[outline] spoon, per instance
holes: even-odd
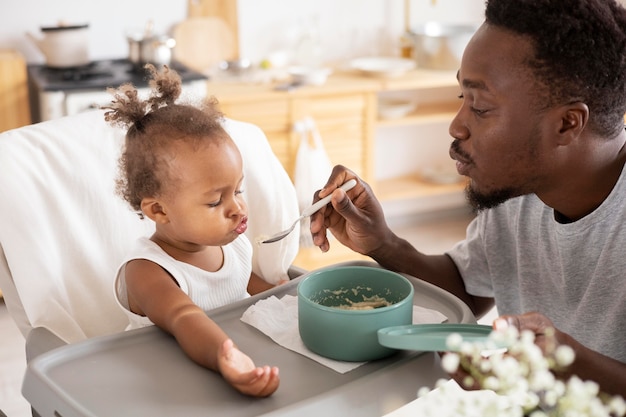
[[[261,244],[272,243],[281,240],[294,230],[295,226],[302,220],[307,217],[315,213],[330,202],[331,198],[331,195],[328,195],[315,203],[309,207],[303,210],[300,216],[289,228],[274,235],[260,242]],[[357,183],[355,179],[351,179],[342,185],[340,188],[347,191],[353,188]]]

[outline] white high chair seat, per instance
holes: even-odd
[[[115,192],[118,159],[124,139],[124,132],[110,126],[104,121],[103,111],[97,110],[0,133],[0,286],[9,312],[25,337],[33,328],[44,327],[67,343],[124,330],[128,321],[115,302],[113,292],[114,275],[122,259],[138,236],[151,235],[154,225],[149,219],[141,220]],[[260,246],[254,243],[258,236],[272,234],[287,227],[299,215],[295,190],[288,176],[271,150],[265,136],[257,126],[226,119],[224,127],[239,147],[244,161],[244,194],[249,206],[248,236],[255,248],[253,270],[269,282],[275,283],[288,277],[288,271],[297,253],[299,238],[297,232],[276,244]]]

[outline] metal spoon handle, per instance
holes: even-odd
[[[328,195],[310,206],[302,211],[301,216],[303,218],[309,216],[313,214],[323,207],[329,203],[331,199],[331,195]],[[339,187],[343,190],[347,191],[351,189],[355,186],[357,182],[355,179],[351,179]]]

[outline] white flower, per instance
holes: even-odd
[[[540,369],[535,372],[528,377],[529,383],[529,389],[538,392],[548,390],[553,386],[555,382],[555,378],[554,374],[547,369]]]
[[[425,397],[431,391],[429,387],[422,387],[418,390],[417,395],[417,397],[420,398]]]
[[[492,361],[486,360],[484,361],[482,361],[478,364],[480,372],[486,374],[492,371]]]
[[[449,352],[442,356],[441,363],[442,367],[444,371],[450,374],[456,372],[459,366],[460,362],[460,357],[458,354]]]
[[[518,361],[514,357],[510,356],[506,356],[501,358],[501,360],[494,361],[493,366],[493,370],[494,374],[500,378],[505,379],[513,375],[518,375],[520,370]]]
[[[570,365],[574,362],[575,357],[575,353],[573,349],[569,346],[565,345],[561,345],[556,348],[554,358],[555,356],[556,364],[560,367],[566,367]]]
[[[468,342],[462,342],[459,347],[459,351],[462,355],[471,356],[475,354],[476,352],[475,346],[472,343]]]
[[[501,386],[499,379],[494,376],[488,376],[483,382],[482,384],[483,388],[495,391],[499,390]]]
[[[556,406],[560,396],[557,392],[556,390],[546,390],[548,391],[544,392],[542,400],[542,404],[549,409],[554,407]]]
[[[611,399],[608,404],[609,411],[615,415],[619,416],[623,416],[626,415],[626,402],[622,397],[616,396],[612,398]]]
[[[520,334],[520,338],[521,344],[527,346],[530,344],[534,344],[535,336],[535,334],[531,331],[527,330],[523,330]]]
[[[446,345],[449,350],[454,351],[458,351],[460,348],[463,341],[463,340],[462,336],[458,333],[451,333],[446,339]]]
[[[512,326],[491,333],[488,343],[471,343],[462,340],[458,334],[452,335],[447,339],[448,347],[454,347],[457,352],[444,355],[441,362],[443,370],[452,374],[462,365],[469,375],[462,383],[468,387],[477,383],[483,390],[476,391],[453,390],[441,380],[436,383],[442,394],[433,398],[424,388],[418,392],[419,397],[433,404],[426,404],[427,416],[508,417],[626,417],[626,401],[621,397],[600,396],[599,384],[591,381],[583,381],[575,375],[566,381],[556,379],[553,370],[566,368],[574,362],[575,351],[567,346],[558,346],[553,332],[546,332],[545,354],[534,342],[535,336],[532,332],[524,331],[520,333]],[[499,350],[502,346],[507,346],[506,352]]]
[[[448,380],[441,378],[439,379],[438,379],[435,385],[435,387],[439,388],[442,387],[447,384]]]

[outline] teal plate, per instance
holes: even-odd
[[[454,333],[459,334],[466,342],[487,342],[489,334],[493,331],[492,326],[473,324],[450,324],[428,324],[396,326],[389,327],[378,330],[378,341],[383,346],[397,349],[423,351],[450,351],[446,344],[447,337]]]

